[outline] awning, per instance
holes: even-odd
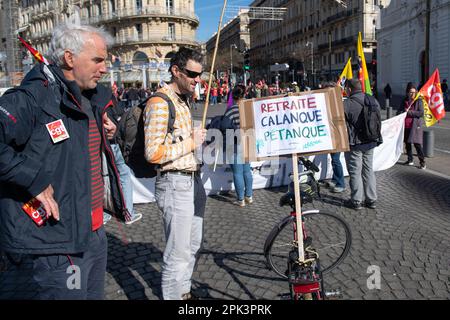
[[[143,82],[143,75],[142,70],[134,70],[130,71],[121,71],[120,74],[121,82],[126,83]],[[169,72],[164,71],[148,70],[146,74],[147,74],[147,82],[152,83],[158,83],[162,80],[166,82],[170,81],[171,76]],[[100,81],[102,83],[110,83],[110,73],[104,75]],[[114,78],[116,82],[118,78],[118,72],[114,72]]]

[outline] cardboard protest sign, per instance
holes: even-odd
[[[313,93],[307,96],[293,96],[283,97],[266,101],[257,101],[253,103],[254,125],[256,140],[256,155],[258,158],[283,155],[306,153],[313,151],[321,151],[334,149],[331,137],[331,131],[328,119],[326,102],[324,93]]]
[[[349,150],[347,130],[341,92],[339,88],[328,88],[326,89],[306,92],[284,96],[272,97],[242,101],[240,107],[242,146],[244,153],[244,158],[248,161],[255,161],[271,157],[298,154],[305,155],[347,151]]]

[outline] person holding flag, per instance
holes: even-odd
[[[413,166],[414,164],[413,160],[412,145],[414,144],[420,163],[420,169],[426,169],[426,164],[423,149],[423,138],[424,112],[423,99],[417,99],[418,95],[417,89],[414,85],[410,85],[407,94],[408,94],[404,101],[404,110],[407,114],[405,121],[405,126],[404,141],[406,148],[408,160],[403,165]]]

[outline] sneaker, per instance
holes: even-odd
[[[245,197],[245,202],[248,204],[252,204],[253,202],[253,197]]]
[[[342,187],[334,187],[329,190],[333,193],[341,193],[345,192],[346,189]]]
[[[408,161],[401,163],[406,166],[414,166],[414,162],[412,161]]]
[[[348,200],[344,201],[344,206],[351,209],[356,210],[361,210],[362,208],[361,202],[357,201],[354,201],[350,199],[351,200]]]
[[[365,202],[366,207],[370,208],[371,209],[376,209],[376,201],[366,201],[366,204]]]
[[[428,169],[427,168],[426,164],[424,163],[420,165],[419,169],[424,170]]]
[[[330,188],[331,189],[335,188],[336,187],[336,183],[333,181],[329,181],[327,182],[326,183],[326,187]]]
[[[237,200],[233,202],[233,204],[241,207],[245,207],[245,204],[246,206],[245,200]]]
[[[191,291],[191,292],[183,294],[181,298],[183,300],[199,300],[199,297],[196,295]]]
[[[138,221],[141,220],[142,216],[142,214],[138,213],[139,214],[135,214],[133,218],[130,220],[125,222],[126,225],[130,225],[133,224],[133,223]]]

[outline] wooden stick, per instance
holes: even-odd
[[[296,213],[297,235],[298,244],[299,258],[300,264],[305,262],[304,250],[304,246],[302,218],[301,202],[300,191],[299,177],[298,162],[298,155],[293,153],[292,158],[294,180],[295,201]]]
[[[212,79],[214,71],[215,64],[220,36],[222,23],[226,7],[227,1],[228,0],[224,0],[221,16],[219,24],[218,29],[215,46],[213,57],[210,74],[209,82],[206,97],[203,116],[202,124],[202,128],[205,128],[206,122],[207,113],[209,104],[209,101],[212,83]]]

